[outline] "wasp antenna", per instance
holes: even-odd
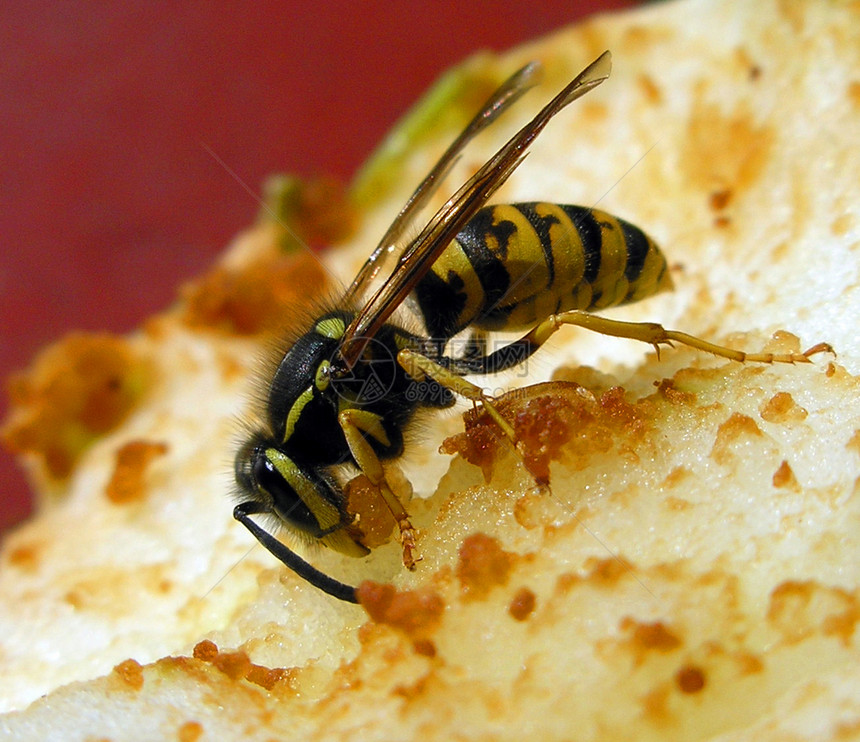
[[[300,577],[324,592],[343,601],[358,604],[356,588],[341,582],[327,575],[314,567],[304,560],[265,530],[256,524],[249,516],[253,514],[257,514],[269,512],[268,508],[260,503],[253,501],[249,501],[238,504],[234,509],[233,514],[235,519],[244,525],[267,550]]]

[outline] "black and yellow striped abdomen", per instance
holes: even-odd
[[[605,212],[578,206],[539,202],[488,206],[481,209],[443,253],[413,291],[432,338],[448,338],[470,326],[483,330],[517,330],[530,328],[551,314],[572,309],[593,310],[642,299],[671,286],[664,256],[654,242],[637,227]]]

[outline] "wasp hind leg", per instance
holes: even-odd
[[[404,565],[410,570],[414,569],[418,560],[415,556],[417,534],[409,519],[407,511],[387,483],[383,466],[377,454],[369,442],[369,437],[388,447],[390,442],[379,415],[366,410],[354,409],[347,409],[340,412],[338,419],[353,458],[362,472],[379,491],[385,503],[398,525]]]
[[[518,342],[528,344],[532,352],[541,345],[557,330],[563,325],[573,325],[606,335],[637,340],[653,345],[659,356],[660,345],[672,345],[676,343],[732,360],[742,362],[779,363],[809,363],[812,355],[824,352],[833,353],[832,347],[826,343],[819,343],[802,353],[775,354],[771,353],[749,353],[736,349],[712,343],[692,335],[674,330],[668,330],[658,323],[619,321],[576,310],[549,316]]]
[[[435,360],[409,349],[400,350],[397,357],[398,362],[411,377],[419,382],[428,377],[454,393],[481,405],[519,452],[517,436],[511,424],[504,419],[489,396],[479,387],[463,378],[460,374],[477,373],[486,374],[505,370],[521,363],[534,352],[563,325],[573,325],[608,335],[642,341],[653,345],[659,354],[660,345],[677,343],[735,361],[770,363],[808,363],[812,355],[825,352],[834,353],[832,346],[820,342],[803,353],[749,353],[713,343],[679,331],[667,330],[658,324],[618,321],[574,310],[548,317],[523,337],[491,353],[477,356],[468,352],[460,358],[441,357]]]

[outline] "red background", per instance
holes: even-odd
[[[205,269],[236,232],[253,220],[258,206],[202,146],[207,144],[245,182],[256,189],[269,172],[328,173],[349,178],[397,118],[444,69],[482,47],[500,51],[596,12],[633,5],[632,0],[509,2],[320,3],[316,0],[247,3],[180,3],[158,7],[132,0],[121,3],[6,2],[0,10],[0,102],[0,198],[2,202],[2,247],[0,251],[0,378],[28,363],[40,347],[73,329],[125,332],[172,301],[177,285]],[[28,484],[10,456],[0,450],[0,530],[22,519],[29,510]]]

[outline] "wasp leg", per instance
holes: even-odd
[[[470,382],[427,357],[408,349],[399,351],[397,358],[398,362],[411,377],[417,381],[421,381],[426,377],[430,377],[442,386],[459,395],[476,403],[480,402],[487,412],[512,442],[516,443],[516,436],[513,428],[501,415],[492,403],[492,398],[476,385]]]
[[[486,374],[500,372],[521,364],[529,357],[555,332],[564,324],[577,326],[607,335],[637,340],[652,344],[658,352],[661,344],[671,345],[675,342],[739,362],[786,363],[808,363],[811,356],[822,352],[835,353],[828,343],[819,343],[800,354],[749,353],[711,343],[700,338],[674,330],[667,330],[657,323],[638,323],[613,320],[576,310],[549,316],[524,336],[488,354],[479,356],[465,355],[457,358],[442,356],[436,362],[455,374]]]
[[[358,603],[356,588],[341,582],[316,569],[264,529],[251,520],[250,515],[259,513],[266,514],[270,513],[267,506],[252,500],[237,505],[234,509],[234,518],[245,526],[268,551],[299,576],[326,593],[345,602]]]
[[[403,555],[403,563],[410,570],[414,569],[417,561],[415,553],[416,532],[409,519],[409,515],[386,481],[384,469],[378,456],[365,436],[369,436],[386,446],[391,444],[379,416],[366,410],[354,409],[346,409],[339,413],[338,419],[351,453],[362,472],[379,491],[385,503],[398,525]]]
[[[519,342],[526,341],[534,347],[542,345],[561,325],[573,325],[607,335],[642,341],[653,345],[659,354],[659,345],[664,344],[670,345],[677,343],[732,360],[743,362],[782,363],[809,363],[811,355],[823,352],[834,352],[827,343],[819,343],[803,353],[776,354],[772,353],[749,353],[710,342],[683,332],[668,330],[656,323],[619,321],[576,310],[549,316]]]
[[[434,360],[408,349],[399,351],[397,359],[399,363],[413,379],[420,382],[429,377],[452,392],[481,405],[510,441],[525,468],[533,479],[538,488],[542,489],[547,483],[530,470],[518,441],[514,428],[500,413],[494,403],[494,399],[480,388]],[[484,356],[475,360],[478,364],[492,356]],[[454,359],[442,357],[441,361],[454,363]]]

